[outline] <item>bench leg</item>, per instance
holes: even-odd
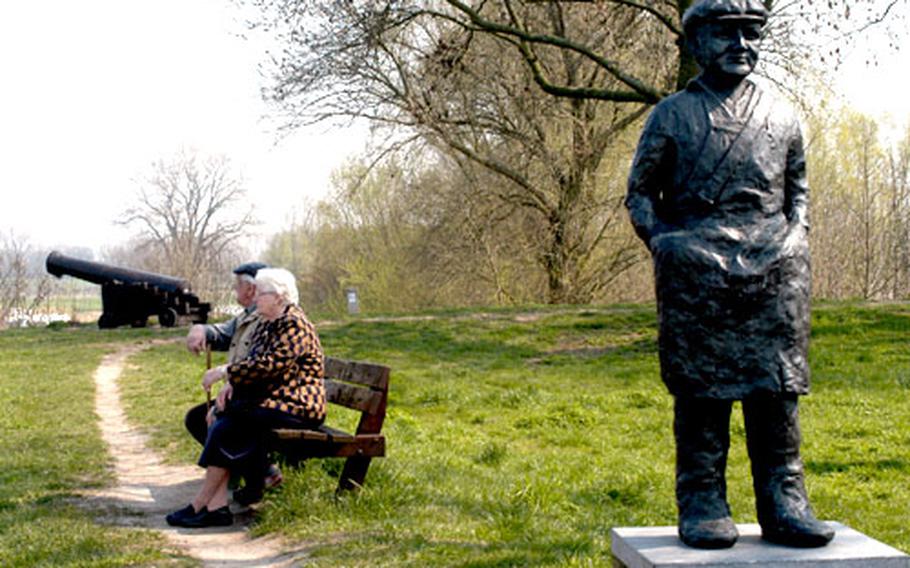
[[[363,485],[372,457],[354,456],[347,458],[342,471],[337,493],[349,490],[355,490]]]

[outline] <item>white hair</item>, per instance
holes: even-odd
[[[290,271],[282,268],[263,268],[258,270],[255,279],[256,286],[260,293],[265,292],[273,292],[286,301],[290,303],[297,304],[299,300],[299,296],[296,284],[296,279]]]

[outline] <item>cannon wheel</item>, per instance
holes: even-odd
[[[172,308],[167,308],[158,313],[159,324],[163,327],[171,328],[175,326],[177,322],[177,312]]]

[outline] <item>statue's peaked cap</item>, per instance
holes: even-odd
[[[683,27],[687,32],[705,22],[718,20],[725,21],[747,21],[756,22],[764,25],[768,18],[768,11],[760,0],[696,0],[683,14],[682,21]]]

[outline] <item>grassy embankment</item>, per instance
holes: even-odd
[[[501,310],[488,315],[447,313],[439,319],[342,323],[319,327],[327,354],[388,364],[393,368],[389,413],[384,430],[388,438],[388,457],[374,462],[361,495],[337,500],[332,494],[340,462],[316,459],[301,469],[286,471],[286,487],[270,496],[261,512],[259,532],[277,531],[312,544],[315,566],[429,565],[498,566],[519,565],[609,565],[609,529],[614,526],[675,524],[671,400],[659,383],[654,307],[615,307],[565,313],[548,310],[529,318],[518,311]],[[910,551],[910,464],[906,455],[910,437],[910,353],[907,348],[910,314],[908,306],[830,306],[815,309],[811,354],[814,393],[802,400],[803,448],[811,497],[819,517],[840,521],[898,548]],[[134,402],[130,414],[155,432],[155,442],[177,461],[193,461],[199,450],[182,430],[182,410],[203,399],[197,383],[204,363],[185,354],[179,345],[153,349],[133,359],[138,367],[127,375],[126,396]],[[741,414],[736,409],[732,425],[732,449],[728,473],[730,500],[737,522],[755,522]],[[351,428],[352,416],[336,412],[330,421]]]
[[[151,333],[147,331],[100,332],[95,329],[64,330],[33,329],[0,332],[0,451],[0,567],[81,566],[192,565],[168,551],[162,538],[147,531],[115,528],[99,524],[92,514],[75,506],[74,492],[80,488],[102,487],[113,481],[93,409],[94,401],[93,371],[113,341],[133,340]]]

